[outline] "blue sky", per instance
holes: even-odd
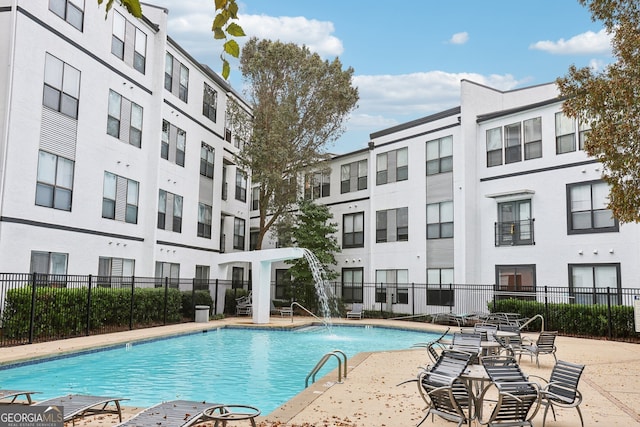
[[[575,0],[542,0],[530,1],[508,0],[451,0],[447,1],[415,0],[392,2],[373,0],[239,0],[240,23],[247,35],[306,45],[329,61],[338,56],[344,67],[354,67],[354,85],[359,88],[360,102],[346,124],[347,131],[326,150],[340,154],[367,147],[370,133],[378,131],[459,105],[459,81],[467,79],[502,90],[507,90],[550,82],[565,74],[571,64],[601,69],[613,60],[608,36],[599,22],[592,22],[590,12]],[[168,31],[170,36],[198,60],[220,73],[221,43],[214,40],[210,29],[214,14],[213,0],[148,0],[146,2],[169,9]],[[237,91],[242,92],[242,79],[233,60],[230,82]]]

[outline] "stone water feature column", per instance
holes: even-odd
[[[251,263],[252,269],[252,317],[253,323],[260,324],[264,324],[269,323],[271,300],[271,290],[270,286],[271,278],[271,264],[275,262],[305,257],[303,248],[278,248],[274,249],[269,249],[244,252],[224,253],[217,256],[219,273],[218,277],[229,277],[228,270],[232,263],[245,262]]]

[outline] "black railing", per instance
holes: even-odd
[[[535,245],[534,234],[534,219],[529,220],[517,221],[499,222],[495,223],[495,246]]]
[[[230,280],[209,280],[205,279],[19,274],[0,273],[0,347],[106,333],[193,321],[196,305],[211,304],[211,315],[224,313],[234,315],[233,302],[240,295],[244,295],[253,288],[249,282],[236,283]],[[622,288],[575,288],[542,286],[513,288],[489,284],[453,284],[431,285],[415,283],[380,283],[346,284],[335,282],[329,284],[334,295],[343,307],[353,303],[362,303],[367,317],[391,317],[430,321],[434,314],[449,313],[464,315],[479,315],[494,312],[513,312],[529,318],[539,314],[544,317],[546,330],[557,330],[566,335],[600,337],[611,339],[638,341],[640,336],[634,329],[634,302],[640,299],[640,289]],[[286,286],[272,283],[270,294],[291,303]],[[532,324],[533,331],[539,325]]]

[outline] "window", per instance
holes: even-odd
[[[568,214],[568,234],[575,234],[605,232],[618,232],[618,221],[614,218],[611,210],[607,207],[609,199],[609,185],[602,181],[595,181],[586,183],[572,184],[567,185],[567,195],[569,211]]]
[[[58,286],[66,286],[66,281],[68,258],[68,254],[64,253],[37,251],[31,251],[30,270],[31,273],[36,273],[38,283],[43,285],[54,284]]]
[[[455,300],[455,290],[452,285],[454,281],[453,270],[452,268],[429,268],[427,271],[427,284],[426,301],[427,305],[446,306],[453,307]]]
[[[129,223],[137,224],[139,189],[139,183],[135,181],[105,171],[104,175],[103,190],[102,218],[112,219]]]
[[[84,0],[49,0],[49,10],[51,11],[70,24],[80,31],[83,31],[84,4]]]
[[[251,210],[258,210],[259,208],[260,187],[253,187],[252,189]]]
[[[163,190],[159,190],[158,209],[158,215],[157,228],[171,231],[181,233],[182,221],[183,197]]]
[[[77,119],[78,115],[78,110],[80,83],[80,71],[55,57],[47,53],[45,59],[44,91],[43,92],[43,105],[72,118]]]
[[[236,174],[235,199],[242,202],[246,202],[247,192],[247,177],[245,173],[241,170],[237,169]]]
[[[291,296],[288,295],[287,289],[291,283],[291,275],[288,269],[275,269],[275,299],[287,299]]]
[[[166,52],[165,59],[165,69],[164,86],[166,90],[170,92],[181,100],[187,103],[188,97],[188,91],[189,69],[168,52]]]
[[[38,163],[35,205],[42,206],[71,212],[73,183],[74,177],[74,161],[40,150],[38,157]]]
[[[330,169],[317,172],[306,174],[305,180],[304,195],[305,199],[313,200],[318,198],[330,196]]]
[[[155,278],[161,280],[157,280],[155,287],[164,287],[166,279],[168,279],[168,286],[172,288],[179,288],[180,268],[180,264],[175,263],[163,262],[156,262],[155,267]]]
[[[367,175],[368,173],[367,160],[361,160],[361,161],[349,163],[341,166],[341,194],[367,189]]]
[[[245,220],[240,218],[234,218],[234,231],[233,244],[233,248],[239,250],[245,250]]]
[[[524,156],[525,160],[528,160],[542,157],[542,118],[539,117],[523,121],[524,137]]]
[[[217,104],[217,92],[212,88],[208,84],[204,83],[203,104],[203,115],[211,120],[215,123],[216,122]]]
[[[342,301],[345,303],[363,303],[363,268],[342,268]]]
[[[521,147],[521,123],[517,123],[508,125],[504,126],[505,146],[505,164],[513,163],[518,162],[522,160]]]
[[[113,27],[111,49],[111,53],[144,75],[146,66],[146,34],[130,22],[126,20],[124,16],[117,12],[113,12]]]
[[[575,298],[574,302],[578,304],[606,304],[610,303],[616,305],[621,303],[620,263],[612,263],[610,264],[569,264],[570,278],[570,294]],[[611,301],[607,300],[611,296]]]
[[[486,133],[487,166],[488,167],[498,166],[503,164],[502,153],[502,127],[487,130]]]
[[[342,247],[345,248],[364,247],[364,212],[358,212],[360,213],[348,214],[343,215],[343,226]]]
[[[376,174],[376,184],[380,185],[408,179],[408,148],[404,148],[377,155]]]
[[[497,289],[495,293],[497,299],[507,299],[512,298],[517,299],[530,300],[535,299],[535,265],[496,265],[496,277]],[[521,294],[526,293],[526,295]]]
[[[203,265],[196,265],[195,270],[194,290],[209,290],[210,267]]]
[[[579,149],[584,151],[584,147],[591,129],[590,128],[588,124],[584,123],[579,123]]]
[[[250,233],[250,245],[249,250],[252,251],[257,249],[257,245],[259,236],[259,231],[255,230],[251,230]]]
[[[212,207],[207,205],[203,203],[198,203],[198,223],[197,236],[206,238],[211,240],[212,222]]]
[[[107,126],[107,134],[110,135],[139,148],[141,147],[141,141],[143,114],[143,110],[141,106],[123,97],[115,91],[110,90],[109,95],[108,117]]]
[[[228,186],[226,178],[227,174],[227,168],[225,164],[223,164],[222,175],[222,187],[221,196],[222,200],[227,200],[228,192]]]
[[[449,238],[453,237],[453,201],[448,201],[444,202],[429,204],[427,206],[427,239]]]
[[[99,257],[98,273],[98,277],[96,278],[98,286],[118,288],[124,286],[130,287],[133,283],[133,279],[135,272],[135,260],[131,259],[104,257]]]
[[[533,221],[531,218],[531,200],[518,200],[516,201],[503,202],[498,204],[498,221],[496,224],[496,235],[495,246],[530,245],[534,244],[533,233]]]
[[[185,161],[186,139],[186,132],[183,130],[171,124],[167,121],[163,120],[162,128],[161,149],[161,158],[165,159],[179,166],[184,167]]]
[[[200,174],[209,178],[213,178],[214,168],[215,151],[214,148],[203,142],[201,145],[200,173]]]
[[[453,137],[451,136],[444,137],[426,142],[426,175],[432,175],[452,171],[453,165]]]
[[[408,270],[376,270],[376,291],[375,302],[382,303],[389,303],[408,304]]]
[[[376,243],[403,241],[408,241],[408,207],[386,210],[376,212]]]
[[[560,112],[555,114],[556,149],[556,153],[559,154],[575,151],[576,150],[575,131],[575,123],[574,119],[567,117],[564,113]]]
[[[240,267],[232,267],[232,288],[235,289],[239,289],[243,288],[244,282],[244,268]]]

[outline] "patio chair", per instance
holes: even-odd
[[[62,406],[64,410],[63,413],[63,419],[65,423],[71,420],[74,425],[76,420],[88,416],[102,414],[113,414],[118,415],[120,421],[122,421],[122,414],[120,402],[127,399],[116,397],[112,397],[72,394],[36,402],[37,406]]]
[[[0,390],[0,404],[19,404],[23,403],[29,405],[33,404],[32,395],[40,392],[21,390]]]
[[[541,331],[535,343],[525,344],[524,341],[520,348],[513,351],[519,355],[519,361],[523,354],[528,354],[533,362],[533,355],[536,359],[536,366],[539,367],[539,355],[550,354],[554,357],[555,362],[557,362],[555,340],[558,334],[558,331]]]
[[[252,315],[252,294],[250,291],[249,294],[245,296],[236,299],[236,315]]]
[[[419,394],[427,404],[427,412],[417,426],[421,425],[430,415],[437,415],[447,420],[457,422],[459,426],[475,419],[476,407],[475,397],[470,388],[469,384],[461,379],[460,377],[470,363],[472,354],[451,350],[444,350],[437,361],[429,370],[425,370],[420,373],[417,379]]]
[[[489,426],[532,426],[532,420],[538,412],[540,405],[540,388],[538,384],[529,381],[529,377],[523,373],[514,357],[508,356],[491,356],[480,359],[491,382],[491,383],[483,389],[478,398],[478,421]],[[490,401],[486,398],[494,386],[497,391],[497,398],[489,416],[486,420],[482,420],[483,404]]]
[[[449,333],[450,328],[447,328],[439,337],[431,341],[424,343],[416,343],[411,346],[414,348],[426,348],[429,357],[431,361],[430,365],[434,364],[439,358],[442,353],[447,346],[440,341]]]
[[[556,419],[554,407],[569,408],[576,408],[581,422],[581,426],[584,427],[584,423],[581,411],[579,406],[582,401],[582,395],[578,388],[579,381],[585,366],[560,360],[555,365],[551,373],[549,380],[539,377],[545,384],[541,391],[541,403],[545,408],[542,425],[544,427],[548,411],[550,408],[555,420]]]
[[[204,421],[204,410],[216,405],[212,403],[200,402],[195,402],[188,400],[170,400],[145,409],[135,415],[124,422],[116,425],[116,427],[186,427]]]
[[[361,303],[353,303],[352,305],[352,309],[346,313],[346,318],[349,319],[362,319],[363,308],[363,304]]]
[[[478,362],[478,357],[482,351],[481,344],[482,338],[481,334],[475,333],[454,333],[452,342],[451,349],[468,353],[472,355],[471,364],[474,364]]]

